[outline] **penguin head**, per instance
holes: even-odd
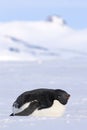
[[[70,93],[69,95],[66,91],[60,89],[56,89],[55,92],[55,99],[59,101],[61,104],[66,105],[70,97]]]

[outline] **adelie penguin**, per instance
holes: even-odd
[[[27,116],[31,115],[36,116],[43,116],[56,117],[54,116],[58,117],[63,115],[65,108],[66,105],[70,96],[71,95],[66,92],[66,91],[59,89],[36,89],[34,90],[33,90],[25,92],[19,96],[13,104],[12,109],[13,113],[9,116]]]

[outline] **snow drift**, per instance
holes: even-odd
[[[43,58],[55,58],[53,57],[60,58],[67,58],[81,56],[87,56],[87,38],[86,33],[87,35],[87,29],[81,30],[76,30],[69,27],[63,19],[57,16],[53,16],[51,17],[47,17],[49,18],[45,21],[37,21],[21,22],[17,21],[4,23],[0,23],[0,60],[8,60],[6,61],[13,60],[13,61],[15,60],[19,61],[20,60],[35,60]]]

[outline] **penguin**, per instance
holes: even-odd
[[[13,102],[12,109],[13,113],[9,116],[27,116],[31,115],[36,116],[62,116],[64,112],[66,104],[67,104],[69,97],[70,99],[70,93],[69,95],[66,91],[59,89],[52,89],[40,88],[42,89],[37,89],[29,91],[27,91],[23,93],[19,96],[18,97],[14,103]]]

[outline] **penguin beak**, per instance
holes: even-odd
[[[67,97],[68,100],[70,98],[70,94],[68,94]]]

